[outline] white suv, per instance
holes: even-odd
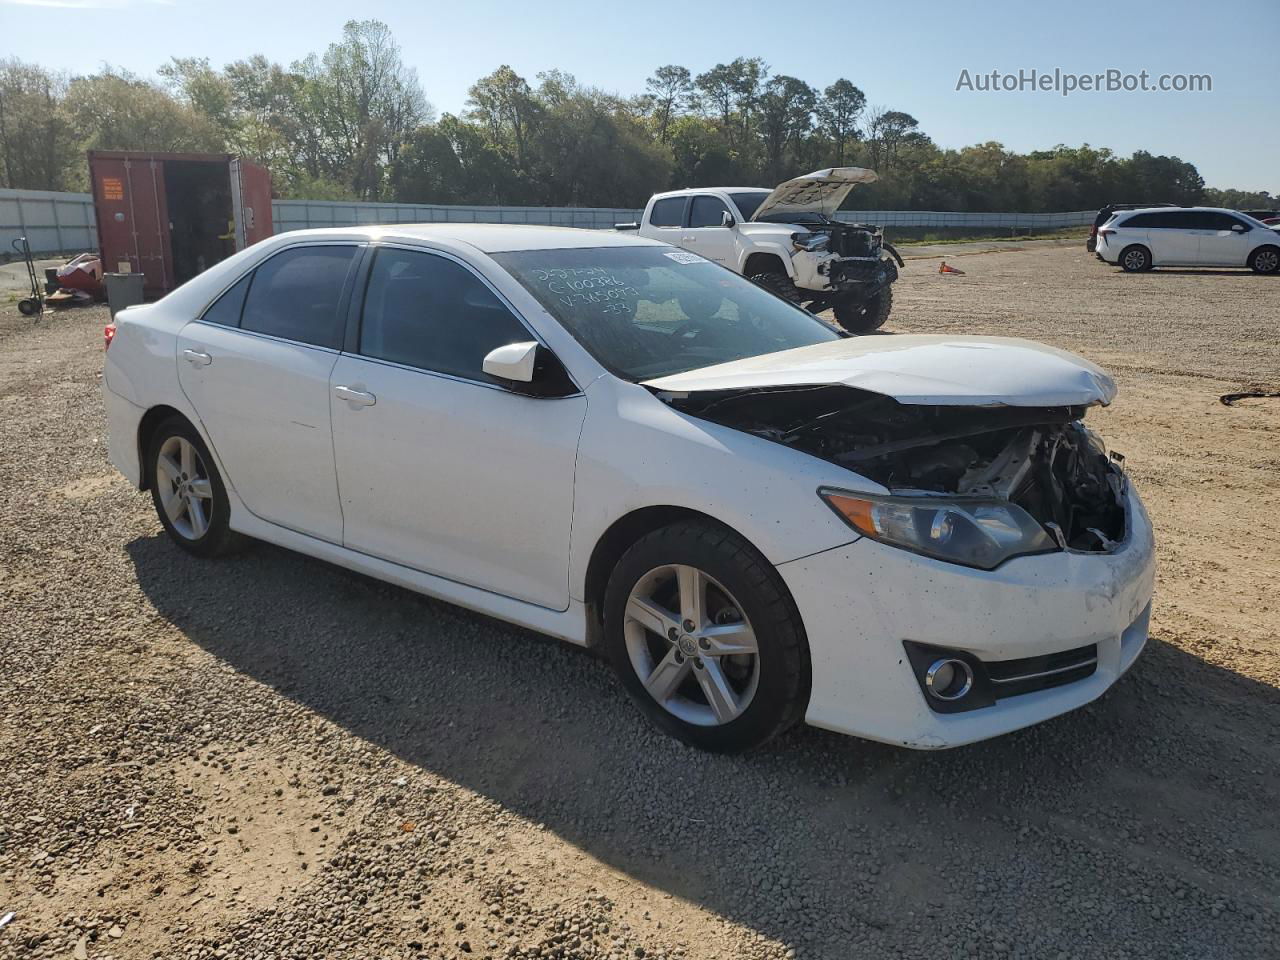
[[[1156,266],[1193,266],[1248,267],[1259,273],[1276,273],[1280,268],[1280,237],[1261,222],[1235,211],[1219,208],[1189,207],[1163,207],[1119,212],[1099,229],[1096,255],[1105,262],[1118,265],[1128,272],[1144,271]]]

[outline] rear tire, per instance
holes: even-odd
[[[866,334],[878,329],[887,321],[892,307],[892,287],[886,287],[869,301],[855,301],[848,299],[836,303],[833,308],[834,317],[843,329],[854,334]]]
[[[1122,249],[1117,261],[1125,272],[1143,272],[1152,268],[1152,260],[1150,252],[1145,246],[1135,244]]]
[[[1247,265],[1256,273],[1263,274],[1274,274],[1280,271],[1280,247],[1270,246],[1263,246],[1252,252]]]
[[[214,460],[199,434],[185,419],[173,417],[160,424],[153,433],[148,446],[148,481],[156,511],[162,525],[172,540],[183,549],[197,556],[210,557],[226,554],[244,546],[248,540],[229,528],[230,509],[227,494]]]
[[[807,705],[811,674],[807,642],[798,611],[776,571],[763,556],[733,532],[706,520],[676,523],[645,535],[626,551],[611,574],[604,601],[604,652],[630,695],[657,727],[690,745],[713,752],[737,752],[760,745],[801,720]]]

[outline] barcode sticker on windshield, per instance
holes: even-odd
[[[687,264],[705,262],[703,258],[695,254],[685,251],[674,251],[672,252],[665,252],[665,256],[677,262]]]

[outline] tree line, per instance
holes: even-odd
[[[772,184],[823,166],[854,165],[873,167],[882,178],[850,198],[861,208],[975,211],[1054,211],[1096,208],[1107,202],[1156,202],[1273,207],[1269,194],[1206,188],[1194,164],[1141,150],[1127,157],[1087,145],[1018,153],[992,141],[956,149],[938,147],[907,111],[869,103],[861,88],[843,78],[819,90],[800,78],[773,73],[759,57],[741,57],[696,74],[679,64],[658,67],[639,94],[625,96],[590,87],[558,69],[540,73],[531,82],[504,64],[474,83],[462,112],[437,116],[389,28],[378,21],[352,21],[326,50],[285,66],[258,54],[217,68],[206,58],[172,58],[152,79],[107,66],[92,74],[70,76],[13,58],[0,60],[0,186],[55,190],[86,190],[86,149],[112,149],[235,153],[268,166],[280,197],[436,203],[636,207],[661,189],[718,184]]]

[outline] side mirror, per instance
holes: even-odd
[[[531,383],[534,379],[536,359],[539,346],[538,342],[521,342],[504,345],[494,349],[483,358],[482,371],[489,376],[516,383]]]
[[[1244,225],[1238,223],[1231,225],[1230,230],[1234,233],[1244,233],[1246,229]]]
[[[722,216],[721,225],[727,228],[731,228],[735,226],[736,222],[732,215],[727,211],[723,211]]]

